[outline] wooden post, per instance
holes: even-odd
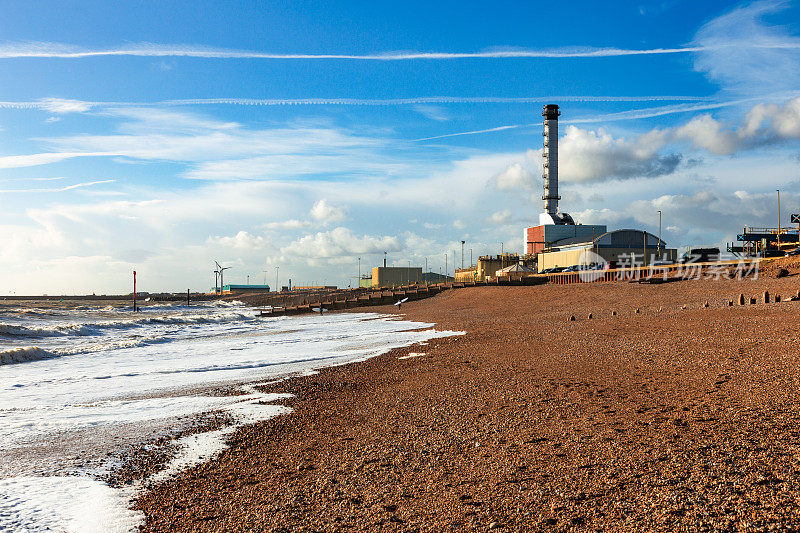
[[[136,271],[133,271],[133,311],[135,312],[137,311],[136,296]]]
[[[190,304],[190,289],[187,289],[187,306],[191,305]]]

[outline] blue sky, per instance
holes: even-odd
[[[277,266],[281,282],[350,284],[362,256],[362,271],[378,263],[387,250],[391,263],[442,266],[465,239],[475,255],[522,249],[522,227],[536,221],[541,210],[541,109],[544,102],[561,105],[561,207],[581,222],[657,230],[657,209],[664,212],[664,235],[669,245],[725,244],[745,225],[776,225],[775,190],[781,188],[786,220],[799,201],[800,149],[800,6],[793,2],[669,2],[478,3],[238,2],[199,5],[195,2],[0,2],[0,187],[0,260],[6,272],[0,294],[124,292],[135,268],[145,290],[206,290],[213,282],[213,260],[233,266],[225,277],[233,282],[274,280]]]

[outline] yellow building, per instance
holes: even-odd
[[[471,282],[478,281],[478,270],[477,266],[472,266],[474,267],[463,269],[455,269],[455,281],[464,283],[465,282]]]
[[[372,287],[385,287],[405,285],[423,282],[422,267],[374,267],[372,270]]]
[[[667,248],[665,243],[652,234],[639,230],[622,229],[606,233],[593,240],[578,242],[574,242],[580,239],[567,239],[557,242],[548,250],[538,255],[538,271],[558,267],[568,267],[603,262],[608,263],[613,268],[631,265],[631,254],[634,254],[634,261],[641,265],[648,265],[655,260],[674,262],[677,256],[677,250]]]
[[[477,272],[477,281],[486,281],[487,277],[493,277],[498,270],[519,263],[520,259],[519,254],[506,253],[495,256],[483,256],[478,259]]]

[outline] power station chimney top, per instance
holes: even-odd
[[[558,116],[560,116],[559,106],[555,104],[546,104],[543,108],[542,116],[547,120],[558,120]]]

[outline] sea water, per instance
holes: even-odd
[[[226,437],[242,424],[253,423],[290,410],[276,402],[284,396],[260,394],[252,384],[308,373],[322,367],[365,359],[391,350],[459,332],[435,331],[432,324],[412,322],[370,313],[344,313],[266,318],[257,317],[255,310],[238,303],[214,303],[193,305],[153,305],[133,314],[129,308],[85,306],[66,308],[0,305],[0,531],[134,531],[142,521],[141,513],[130,510],[131,498],[147,484],[114,489],[103,480],[106,473],[117,465],[120,451],[133,444],[176,432],[204,413],[225,412],[231,421],[221,429],[182,437],[176,441],[180,454],[146,482],[158,482],[186,467],[210,459],[224,447]],[[239,395],[219,394],[221,387],[239,387]]]

